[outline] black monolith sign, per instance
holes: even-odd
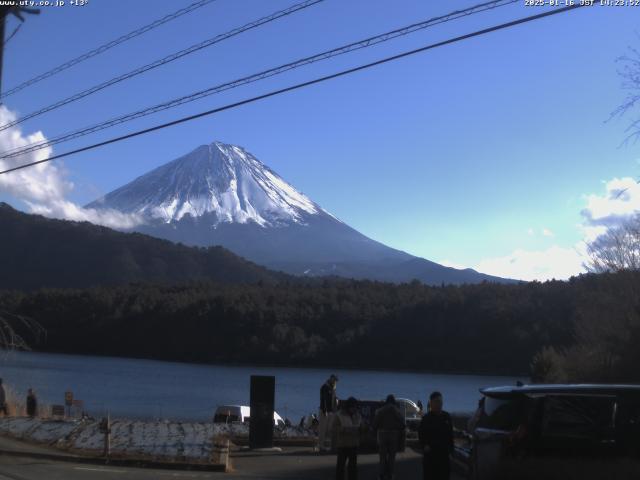
[[[249,441],[251,449],[264,448],[273,448],[274,413],[275,389],[275,376],[251,376],[250,393],[250,424]]]

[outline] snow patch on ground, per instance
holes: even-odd
[[[249,430],[247,425],[239,424],[223,424],[161,421],[150,422],[131,420],[113,420],[111,424],[111,454],[119,457],[161,459],[197,462],[207,462],[213,457],[215,440],[220,438],[241,439],[248,439]],[[104,446],[104,435],[100,432],[98,419],[57,420],[22,417],[0,418],[0,434],[20,440],[43,444],[73,452],[91,454],[102,454]],[[302,429],[291,427],[274,432],[276,438],[313,438],[313,433]]]

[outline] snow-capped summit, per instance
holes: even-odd
[[[331,275],[392,281],[407,281],[418,279],[430,284],[453,283],[471,283],[486,280],[501,280],[470,270],[455,270],[389,247],[366,236],[338,220],[241,147],[218,142],[196,148],[188,154],[154,169],[87,206],[96,209],[104,208],[136,214],[147,221],[134,227],[137,231],[183,244],[206,247],[220,245],[245,258],[267,267],[299,275]]]
[[[208,214],[214,225],[225,222],[242,224],[252,222],[261,226],[273,226],[291,223],[304,223],[307,216],[326,212],[306,196],[298,191],[242,147],[217,142],[207,145],[202,145],[188,154],[155,169],[141,176],[90,205],[94,208],[106,206],[124,212],[142,214],[148,218],[159,219],[167,223],[180,220],[186,215],[196,218]]]

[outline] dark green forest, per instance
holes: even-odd
[[[46,337],[31,340],[34,349],[42,351],[139,357],[194,362],[240,363],[309,366],[327,366],[502,374],[533,374],[535,381],[640,381],[638,366],[640,354],[640,273],[625,271],[616,273],[582,275],[567,281],[534,282],[510,285],[491,284],[433,287],[416,282],[397,285],[367,281],[329,280],[307,282],[286,280],[276,284],[264,282],[240,285],[198,282],[177,286],[147,284],[83,289],[48,289],[31,292],[0,291],[0,310],[38,321],[47,332]]]
[[[220,247],[192,248],[138,234],[126,234],[86,223],[58,221],[19,212],[0,203],[0,319],[8,320],[35,350],[57,352],[141,357],[179,361],[393,369],[445,372],[532,375],[536,381],[639,381],[640,343],[640,271],[626,268],[616,273],[589,274],[563,281],[433,287],[417,282],[399,284],[326,278],[300,278],[273,272],[245,260]],[[36,338],[19,319],[40,323],[46,334]]]
[[[85,222],[63,221],[20,212],[0,201],[0,289],[7,288],[32,290],[43,287],[82,287],[102,285],[118,285],[136,282],[177,283],[200,279],[229,283],[262,282],[273,282],[283,279],[286,275],[268,270],[244,259],[221,247],[197,248],[178,244],[137,233],[124,233]]]

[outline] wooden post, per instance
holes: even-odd
[[[104,457],[108,459],[110,455],[110,435],[111,431],[110,416],[109,412],[107,412],[107,417],[104,417],[100,423],[99,427],[101,432],[104,433]]]
[[[108,459],[110,455],[110,435],[111,431],[110,416],[109,411],[107,414],[107,421],[105,437],[105,457]]]

